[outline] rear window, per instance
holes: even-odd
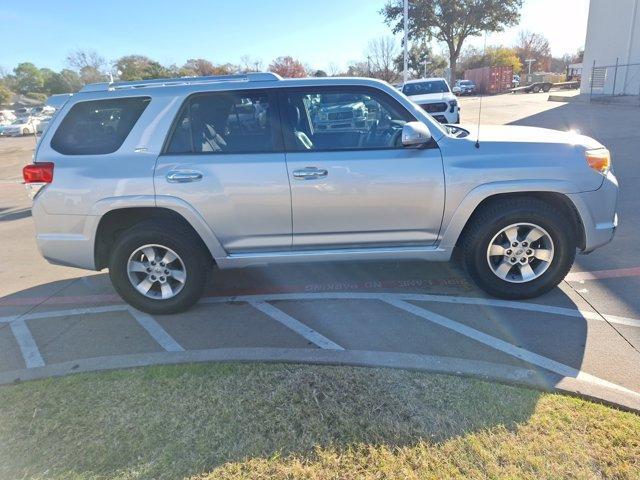
[[[74,105],[59,126],[51,142],[51,147],[59,153],[67,155],[95,155],[112,153],[119,149],[150,101],[150,97],[132,97],[128,98],[122,98],[81,102]]]
[[[268,92],[261,90],[219,92],[197,94],[188,99],[178,118],[172,135],[166,150],[167,154],[192,153],[202,154],[245,153],[270,153],[278,150],[276,131],[273,127],[274,112]]]

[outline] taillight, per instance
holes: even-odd
[[[53,179],[54,163],[48,162],[29,164],[23,168],[23,178],[25,184],[36,183],[51,183]]]
[[[26,165],[23,169],[23,175],[24,183],[29,195],[29,197],[33,199],[43,187],[52,182],[53,179],[54,163],[48,162],[43,162]]]

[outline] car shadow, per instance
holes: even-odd
[[[575,262],[579,270],[595,272],[603,270],[612,271],[634,267],[640,267],[640,244],[637,240],[640,235],[640,222],[636,221],[640,210],[640,170],[637,165],[638,151],[640,151],[640,138],[637,133],[640,129],[640,120],[639,109],[612,105],[592,104],[580,102],[568,102],[546,111],[516,120],[512,125],[532,126],[562,130],[576,130],[599,141],[611,151],[614,171],[619,181],[618,215],[619,224],[612,242],[589,255],[578,255]],[[609,279],[581,284],[578,289],[587,291],[588,295],[598,308],[609,314],[640,316],[640,277],[636,276],[616,277],[615,272]],[[640,337],[635,347],[640,348]]]
[[[18,220],[26,218],[31,217],[31,208],[18,209],[20,210],[10,211],[5,213],[1,211],[2,210],[9,210],[7,209],[0,209],[0,214],[0,222],[6,222]]]

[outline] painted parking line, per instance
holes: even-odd
[[[323,349],[336,350],[344,350],[344,348],[297,320],[287,314],[281,310],[264,301],[256,301],[250,300],[247,303],[300,335],[314,344]]]
[[[165,351],[172,352],[177,352],[184,351],[184,349],[152,316],[133,308],[129,308],[127,309],[130,314],[151,336]]]
[[[23,319],[19,319],[9,322],[11,330],[16,340],[24,360],[27,369],[33,368],[45,366],[45,363],[42,357],[35,341],[26,323]]]
[[[514,345],[502,340],[433,312],[398,299],[384,297],[383,301],[395,307],[448,329],[514,357],[563,376],[584,380],[624,393],[640,397],[640,393],[634,391],[592,375],[580,370]]]
[[[569,282],[575,282],[596,280],[612,278],[619,278],[640,276],[640,267],[632,267],[630,268],[625,268],[584,272],[571,272],[566,276],[565,280]]]
[[[487,306],[551,314],[555,315],[599,321],[604,321],[629,326],[640,327],[640,319],[604,314],[593,311],[552,306],[541,304],[474,297],[463,297],[448,295],[397,293],[337,292],[325,292],[323,293],[291,293],[281,294],[236,296],[232,297],[209,297],[202,300],[203,303],[223,303],[230,300],[238,301],[261,300],[265,301],[284,300],[332,300],[347,299],[374,300],[393,297],[405,300],[423,301],[427,302]]]
[[[325,292],[321,293],[289,293],[227,296],[206,297],[201,300],[202,304],[217,303],[225,303],[231,301],[246,301],[307,300],[319,299],[334,300],[346,299],[375,300],[390,297],[398,298],[403,300],[485,306],[551,314],[561,316],[608,322],[627,326],[640,327],[640,319],[599,313],[594,311],[553,306],[541,304],[474,297],[462,297],[450,295],[444,295],[380,292],[375,293],[363,292]],[[125,311],[129,308],[125,303],[96,307],[56,310],[32,313],[20,316],[21,319],[26,320],[73,315],[83,315],[116,311]],[[12,316],[0,317],[0,323],[7,323],[15,320],[18,316]]]

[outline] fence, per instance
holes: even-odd
[[[640,63],[620,64],[616,58],[616,63],[611,65],[598,65],[594,62],[590,72],[589,82],[590,94],[590,99],[595,97],[632,96],[638,97],[638,103],[640,106]]]

